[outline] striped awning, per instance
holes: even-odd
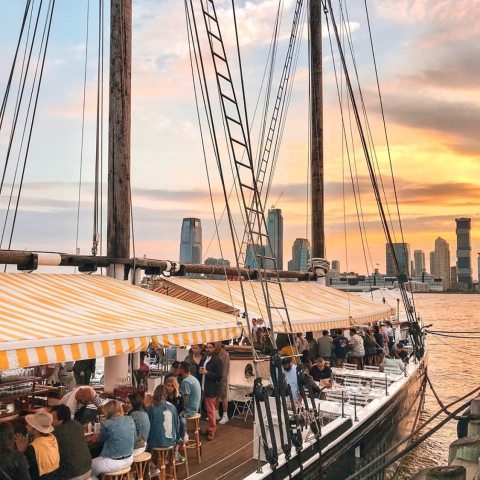
[[[273,317],[276,332],[296,332],[317,331],[334,328],[347,328],[354,325],[366,324],[391,317],[396,312],[388,305],[378,303],[313,282],[283,282],[282,287],[292,327],[287,326],[285,311],[272,309]],[[222,311],[245,311],[241,293],[240,282],[236,281],[189,279],[177,277],[173,277],[164,281],[162,285],[155,288],[158,292],[214,309],[217,304],[223,304]],[[267,321],[267,312],[260,282],[243,282],[248,313],[250,318],[260,317]],[[279,289],[272,286],[270,290],[274,306],[282,305]]]
[[[119,281],[96,275],[40,274],[0,273],[0,370],[90,358],[111,356],[144,350],[150,340],[165,346],[180,346],[228,339],[240,336],[242,331],[236,317],[177,299],[164,296],[154,292]]]

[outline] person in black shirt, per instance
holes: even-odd
[[[0,423],[0,480],[14,479],[17,480],[31,480],[29,472],[29,465],[25,456],[22,452],[15,450],[14,430],[11,424],[7,422],[3,423]]]
[[[57,439],[60,455],[60,468],[57,473],[58,478],[68,480],[72,479],[77,480],[86,480],[90,478],[91,474],[91,456],[84,434],[84,427],[77,421],[71,419],[71,412],[69,407],[65,405],[60,404],[52,407],[53,423],[54,429],[53,433]]]
[[[315,364],[310,371],[310,373],[313,379],[318,382],[322,380],[329,380],[332,376],[332,372],[330,368],[326,364],[325,360],[321,357],[317,357]]]

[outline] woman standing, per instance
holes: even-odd
[[[122,405],[117,400],[112,400],[105,404],[102,409],[106,419],[100,430],[99,441],[103,446],[100,456],[92,460],[92,479],[97,480],[100,474],[116,471],[130,466],[133,462],[133,451],[135,439],[135,424],[133,419],[129,416],[124,416]]]
[[[365,355],[366,365],[375,365],[376,349],[376,345],[374,337],[372,332],[370,329],[366,329],[365,332],[364,343]]]
[[[11,424],[7,422],[3,423],[0,423],[0,480],[6,480],[10,479],[21,480],[31,480],[29,472],[29,465],[25,456],[22,452],[15,450],[15,443],[14,430]]]
[[[202,377],[199,372],[200,367],[203,363],[206,357],[203,352],[204,346],[201,344],[192,345],[190,351],[185,360],[191,364],[194,368],[194,372],[193,370],[192,373],[197,379],[201,384]]]
[[[127,414],[134,420],[136,436],[134,445],[133,456],[139,455],[145,451],[150,430],[150,421],[143,402],[142,398],[138,392],[132,392],[127,395],[124,408]]]

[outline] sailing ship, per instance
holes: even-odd
[[[210,478],[250,479],[353,479],[356,471],[366,465],[364,479],[394,453],[389,448],[413,428],[421,411],[426,371],[426,350],[419,321],[406,293],[407,278],[399,271],[400,296],[406,304],[404,319],[397,326],[397,339],[404,339],[411,350],[410,361],[404,370],[379,371],[335,370],[336,379],[345,386],[338,395],[326,393],[323,399],[315,398],[300,374],[302,405],[295,403],[280,366],[275,334],[321,330],[326,327],[346,329],[353,324],[370,324],[393,315],[392,308],[349,298],[341,319],[335,318],[335,311],[322,319],[322,309],[332,302],[340,308],[348,295],[332,291],[322,284],[328,265],[325,256],[323,225],[323,146],[321,117],[322,85],[319,77],[321,61],[321,15],[323,7],[331,10],[331,3],[310,2],[312,70],[312,136],[312,256],[310,272],[293,275],[300,281],[287,283],[280,280],[287,274],[278,270],[268,233],[261,190],[264,156],[255,167],[249,135],[236,93],[214,0],[200,2],[214,73],[246,222],[245,243],[233,242],[237,264],[232,268],[180,265],[176,262],[130,258],[130,113],[131,1],[112,0],[110,107],[108,245],[106,257],[0,250],[0,262],[17,264],[20,269],[33,271],[41,264],[78,266],[84,271],[93,271],[98,267],[108,267],[112,278],[124,280],[130,270],[136,274],[144,268],[150,274],[167,272],[173,275],[162,281],[164,295],[135,289],[104,278],[70,278],[66,276],[0,274],[0,295],[4,320],[24,322],[19,330],[14,322],[9,336],[4,330],[0,348],[0,369],[100,356],[106,356],[106,391],[112,391],[120,373],[127,368],[126,354],[144,350],[149,339],[166,346],[178,346],[250,335],[253,314],[263,317],[270,328],[273,350],[269,357],[259,357],[255,351],[238,361],[244,368],[239,384],[246,383],[251,389],[234,402],[245,417],[231,420],[217,440],[204,447],[205,457],[192,476],[201,471]],[[176,275],[188,273],[213,273],[236,277],[236,282],[184,279]],[[245,262],[246,244],[262,247],[255,254],[259,267],[250,268]],[[59,333],[56,337],[40,331],[47,318]],[[299,1],[291,37],[297,37],[301,6]],[[389,232],[384,212],[380,207],[385,230]],[[18,313],[18,306],[25,308],[26,315]],[[255,409],[255,420],[247,415]],[[274,387],[266,387],[270,378]]]

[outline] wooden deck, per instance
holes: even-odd
[[[241,480],[258,469],[258,461],[253,459],[253,423],[251,417],[245,422],[243,418],[235,417],[224,425],[218,425],[216,438],[209,442],[206,437],[202,437],[202,463],[198,464],[193,450],[189,450],[189,466],[190,474],[189,479],[208,480],[226,479],[231,480]],[[185,479],[185,468],[180,466],[178,480]],[[202,421],[202,431],[206,431],[207,423]]]

